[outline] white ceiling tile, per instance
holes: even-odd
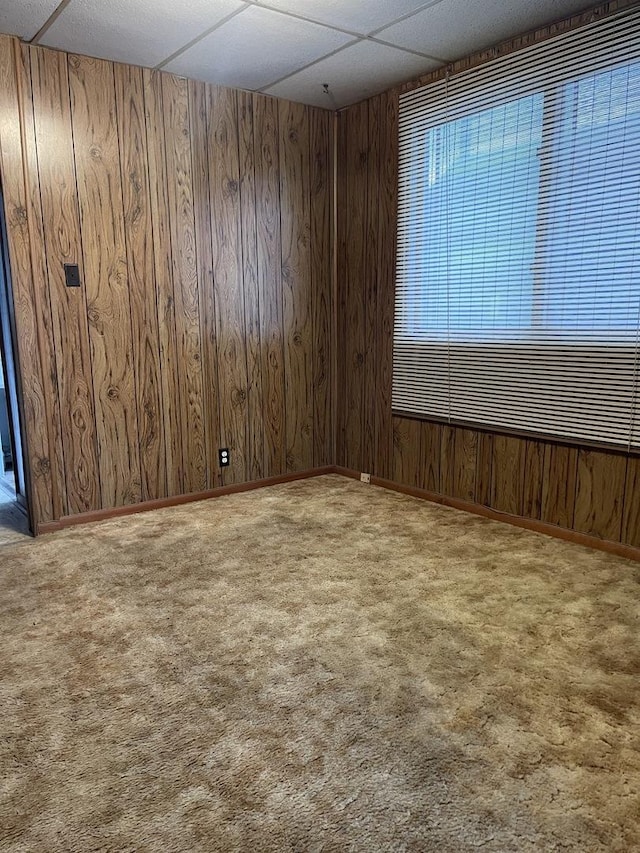
[[[370,41],[362,41],[327,58],[265,90],[267,94],[331,109],[340,108],[378,93],[396,84],[423,74],[437,66],[438,62]],[[329,86],[330,97],[323,92],[323,86],[326,82]]]
[[[261,8],[252,5],[166,65],[166,70],[222,85],[246,89],[259,89],[350,42],[351,37],[340,32]]]
[[[65,50],[151,67],[162,66],[169,70],[222,85],[254,89],[328,108],[344,106],[431,70],[443,61],[451,61],[528,31],[592,7],[594,0],[381,0],[163,0],[70,0],[44,33],[38,43]],[[60,5],[60,0],[0,0],[0,30],[31,40]],[[353,43],[351,38],[348,33],[374,34],[372,39]],[[322,83],[330,84],[331,99],[322,91]],[[424,58],[408,51],[426,54]]]
[[[591,7],[591,0],[510,0],[443,0],[376,34],[376,38],[399,46],[452,60],[461,58],[471,53],[494,45],[516,35]]]
[[[24,39],[30,40],[46,22],[59,4],[60,0],[15,0],[11,2],[4,0],[0,4],[0,32],[19,36]]]
[[[395,0],[391,3],[387,0],[264,0],[264,4],[273,8],[312,19],[325,24],[361,34],[368,34],[395,21],[425,5],[428,0]]]
[[[44,34],[39,43],[68,51],[151,67],[160,63],[205,31],[245,5],[239,0],[189,0],[188,4],[169,0],[72,0]]]

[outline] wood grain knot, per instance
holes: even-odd
[[[102,321],[102,316],[97,308],[92,305],[87,310],[87,317],[89,321],[89,325],[99,333],[97,334],[104,335],[104,324]]]
[[[233,406],[238,406],[244,404],[247,398],[247,394],[245,390],[240,388],[237,388],[233,390],[231,397]]]
[[[114,386],[110,386],[107,391],[107,397],[111,400],[117,400],[120,395],[119,389]]]
[[[77,408],[72,411],[72,421],[75,427],[79,432],[84,433],[87,427],[87,420],[84,415],[82,410],[79,408]]]
[[[360,352],[357,352],[355,356],[355,362],[356,366],[361,367],[364,363],[364,354]]]
[[[291,277],[291,268],[287,263],[283,263],[281,269],[282,277],[284,281],[289,281]]]
[[[39,457],[37,460],[35,476],[45,476],[49,474],[51,469],[50,459],[46,457]]]
[[[302,335],[299,333],[295,333],[293,336],[293,343],[297,346],[301,346],[303,342]]]
[[[26,209],[22,206],[15,206],[13,210],[14,214],[14,224],[24,224],[27,219],[27,213]]]
[[[134,477],[125,489],[124,492],[124,498],[125,504],[131,504],[139,502],[141,497],[141,485],[138,478]]]
[[[230,194],[236,194],[238,191],[238,181],[234,179],[229,179],[227,183],[227,189]]]
[[[291,130],[288,136],[289,140],[293,143],[297,143],[298,141],[298,132],[295,130]]]
[[[364,151],[361,151],[359,155],[360,164],[363,165],[363,166],[367,164],[368,158],[368,152]]]
[[[96,145],[92,145],[89,149],[89,154],[92,159],[97,161],[102,159],[102,151],[100,147]]]

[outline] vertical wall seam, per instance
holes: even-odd
[[[127,272],[127,290],[129,297],[129,320],[130,350],[132,361],[130,368],[133,374],[133,399],[135,415],[135,444],[138,456],[139,486],[141,499],[145,498],[143,490],[143,457],[141,445],[141,433],[139,419],[139,411],[138,384],[136,380],[136,368],[140,367],[134,363],[135,359],[133,312],[131,304],[131,281],[130,258],[131,253],[130,238],[128,232],[124,199],[124,182],[122,145],[119,130],[119,121],[118,100],[115,73],[115,65],[110,63],[111,76],[113,88],[113,100],[115,115],[115,126],[118,151],[118,160],[120,180],[120,196],[125,256],[125,264]]]

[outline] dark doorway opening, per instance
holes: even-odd
[[[0,187],[0,544],[18,534],[27,532],[29,528],[20,410],[19,379],[17,371],[15,322],[11,292],[11,281],[4,210],[4,201]]]

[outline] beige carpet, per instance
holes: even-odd
[[[640,849],[639,652],[639,565],[345,479],[335,475],[89,526],[1,548],[0,847],[3,851],[312,851],[636,851]]]

